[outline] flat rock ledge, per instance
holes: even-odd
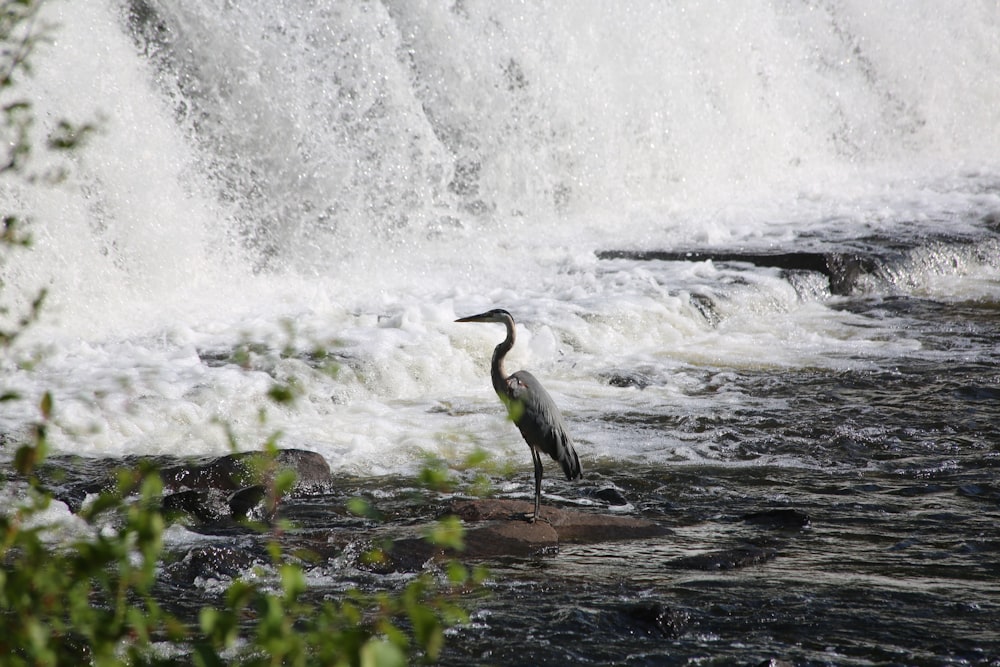
[[[519,555],[557,550],[560,542],[590,543],[647,538],[668,534],[669,530],[651,521],[631,516],[620,516],[542,506],[541,512],[542,519],[531,524],[525,519],[533,510],[533,502],[502,499],[474,500],[453,501],[447,513],[457,516],[467,524],[466,541],[466,552],[471,555],[482,554],[486,556]]]
[[[542,506],[541,511],[542,519],[531,524],[525,519],[533,510],[533,502],[502,499],[454,500],[442,515],[455,515],[465,523],[465,548],[460,552],[449,552],[433,547],[420,539],[403,539],[395,541],[386,555],[389,559],[378,569],[396,571],[418,569],[430,559],[447,556],[467,560],[475,560],[511,557],[528,557],[557,554],[561,543],[596,543],[651,538],[670,534],[670,530],[649,520],[630,516],[620,516]]]

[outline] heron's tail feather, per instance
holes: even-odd
[[[564,441],[564,446],[561,450],[561,455],[558,461],[568,480],[574,480],[579,479],[582,475],[582,470],[579,458],[570,439],[567,436]]]

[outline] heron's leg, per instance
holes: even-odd
[[[541,494],[542,464],[539,453],[534,447],[530,447],[534,464],[535,482],[535,493],[534,514],[529,521],[533,523],[540,518],[540,498]]]

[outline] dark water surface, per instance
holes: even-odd
[[[997,538],[998,496],[996,489],[982,486],[997,466],[992,459],[992,470],[957,470],[915,477],[893,472],[830,473],[772,468],[691,468],[678,473],[648,471],[640,478],[615,477],[624,486],[654,486],[661,508],[676,507],[657,517],[672,527],[675,533],[652,543],[566,546],[556,558],[495,565],[493,594],[476,616],[479,625],[459,631],[460,641],[450,643],[451,664],[689,664],[753,664],[769,658],[783,658],[795,664],[990,664],[1000,647],[996,632],[1000,611],[1000,542]],[[762,526],[746,521],[746,515],[777,508],[794,508],[809,515],[808,528]],[[691,555],[744,550],[766,554],[766,562],[732,570],[723,558],[718,570]]]

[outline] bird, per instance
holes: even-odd
[[[475,322],[505,324],[507,337],[494,350],[491,363],[491,376],[493,387],[508,412],[509,417],[519,429],[531,452],[534,466],[535,489],[534,514],[526,519],[532,524],[540,518],[541,483],[543,470],[540,453],[545,453],[559,463],[568,480],[580,479],[582,475],[580,460],[567,431],[560,411],[551,397],[538,380],[530,372],[522,370],[507,376],[504,366],[505,357],[512,348],[516,338],[514,317],[505,309],[494,309],[480,314],[456,319],[457,323]]]

